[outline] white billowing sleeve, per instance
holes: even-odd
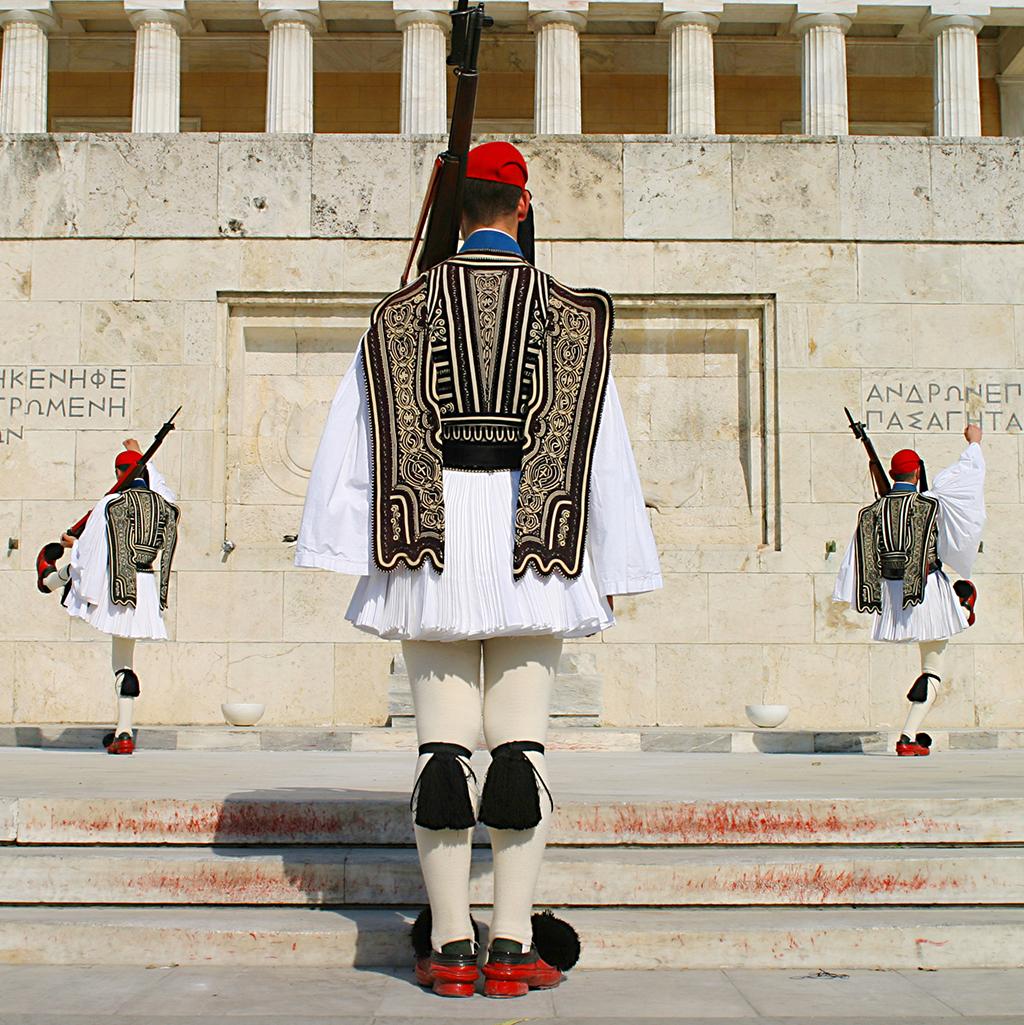
[[[938,554],[940,559],[962,577],[970,577],[986,519],[984,495],[985,461],[980,444],[972,443],[965,450],[958,461],[938,474],[927,494],[939,500],[940,508],[938,520]]]
[[[623,414],[613,379],[609,377],[595,449],[591,477],[587,545],[599,590],[603,595],[623,595],[647,592],[663,587],[659,559]]]
[[[72,584],[81,599],[90,604],[99,605],[109,592],[109,578],[106,506],[116,495],[107,495],[93,509],[81,535],[72,547],[70,557],[70,571]]]
[[[855,533],[848,545],[838,573],[832,599],[836,602],[852,603],[854,599],[855,577],[853,559],[854,561],[855,541]]]
[[[301,567],[326,569],[345,574],[364,576],[370,572],[370,504],[371,500],[369,414],[361,345],[347,373],[343,377],[331,406],[311,472],[297,544],[295,563]]]
[[[157,468],[153,462],[149,462],[147,466],[150,488],[166,500],[172,503],[176,502],[176,494],[169,486],[166,480],[162,474]]]

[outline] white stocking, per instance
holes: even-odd
[[[550,636],[493,638],[484,641],[484,734],[489,749],[514,741],[535,741],[542,744],[546,741],[551,695],[562,647],[562,638]],[[550,827],[551,805],[547,792],[541,787],[540,802],[542,819],[539,825],[530,830],[502,830],[489,828],[494,864],[494,908],[490,933],[492,943],[495,938],[516,941],[527,951],[532,943],[531,916],[536,885]],[[534,764],[546,786],[550,788],[544,755],[527,751],[526,756]]]
[[[403,653],[410,680],[415,713],[418,743],[455,743],[472,751],[476,748],[481,729],[480,670],[480,641],[435,642],[431,641],[403,641]],[[432,915],[432,947],[439,952],[446,943],[474,939],[469,907],[469,886],[472,852],[472,830],[432,830],[415,826],[415,836]],[[417,779],[430,755],[419,757],[416,769]],[[479,798],[473,793],[474,807]]]
[[[114,675],[115,695],[117,700],[118,718],[114,732],[116,737],[123,733],[133,734],[133,725],[134,698],[121,696],[121,678],[117,672],[122,669],[133,669],[133,662],[135,643],[136,639],[114,636],[112,642],[111,664]]]
[[[942,678],[944,666],[944,656],[948,641],[944,640],[919,643],[922,674],[927,673],[938,678],[938,680],[928,679],[927,684],[927,696],[925,702],[911,702],[907,718],[902,733],[911,740],[916,737],[937,696],[938,690],[938,683]]]

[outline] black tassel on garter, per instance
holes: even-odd
[[[926,673],[922,673],[915,681],[907,696],[907,700],[913,703],[923,703],[927,701],[928,697],[928,681],[933,680],[940,683],[940,678],[934,674]]]
[[[491,828],[500,829],[523,830],[536,827],[542,819],[538,783],[543,786],[553,809],[553,798],[535,766],[526,756],[527,751],[544,753],[544,745],[531,741],[517,741],[500,745],[492,751],[492,763],[485,779],[478,820]]]
[[[430,830],[470,829],[477,823],[469,790],[467,770],[475,783],[476,778],[468,764],[472,752],[460,745],[444,743],[430,743],[419,746],[419,755],[430,755],[414,786],[410,805],[415,809],[415,824]]]
[[[581,947],[579,937],[574,928],[566,922],[554,916],[551,911],[533,914],[531,920],[533,931],[533,944],[540,958],[548,964],[563,971],[567,971],[576,965],[580,957]]]

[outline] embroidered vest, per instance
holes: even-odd
[[[439,573],[444,568],[444,518],[443,469],[521,469],[514,533],[513,576],[519,579],[531,565],[543,576],[556,571],[572,579],[583,570],[590,471],[609,368],[613,312],[611,298],[601,291],[568,288],[514,255],[474,252],[447,260],[378,304],[363,342],[373,447],[373,549],[375,564],[382,570],[430,563]]]
[[[923,601],[929,571],[941,566],[937,553],[937,528],[938,500],[909,491],[893,491],[860,511],[856,530],[854,560],[856,609],[860,612],[882,612],[882,580],[903,580],[903,609],[918,605]]]
[[[155,560],[160,555],[160,609],[167,608],[170,575],[177,538],[178,508],[153,491],[146,488],[129,488],[110,501],[105,508],[107,524],[108,562],[111,602],[117,605],[137,607],[137,573],[153,573]]]

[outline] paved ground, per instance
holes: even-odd
[[[871,972],[828,973],[814,970],[649,972],[636,971],[575,973],[560,989],[502,1003],[484,999],[446,1000],[420,990],[402,973],[297,969],[123,968],[65,968],[42,966],[0,967],[0,1024],[15,1025],[108,1025],[112,1021],[141,1021],[166,1025],[194,1025],[224,1018],[233,1025],[410,1025],[427,1021],[455,1021],[475,1025],[511,1025],[517,1023],[571,1022],[577,1025],[625,1025],[636,1022],[718,1022],[724,1025],[867,1025],[891,1020],[901,1025],[933,1025],[955,1021],[980,1025],[1024,1023],[1024,971]]]
[[[1024,767],[1024,751],[951,752],[918,759],[900,759],[887,755],[772,755],[591,752],[551,752],[549,764],[559,800],[630,800],[634,801],[816,798],[1019,797]],[[0,749],[0,799],[35,797],[139,797],[218,798],[241,792],[254,799],[262,792],[284,800],[290,788],[301,798],[325,797],[407,797],[415,758],[406,752],[243,752],[141,751],[130,759],[109,757],[106,753]],[[476,755],[475,763],[485,765],[485,755]]]

